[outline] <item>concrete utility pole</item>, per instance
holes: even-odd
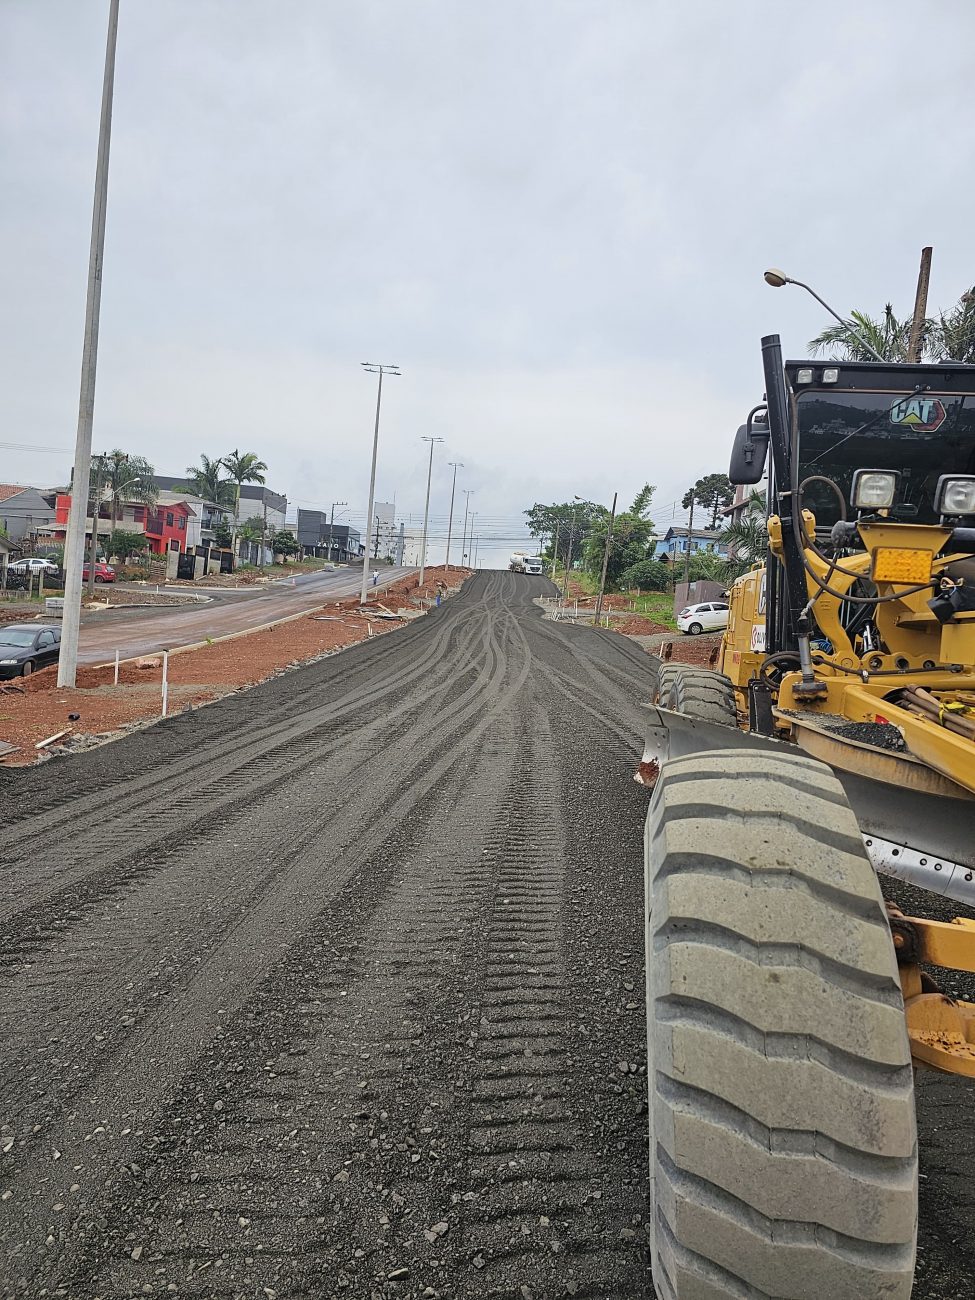
[[[573,521],[570,528],[568,547],[566,557],[564,581],[563,591],[562,595],[563,603],[567,600],[570,565],[571,565],[575,526]]]
[[[452,525],[456,485],[457,469],[463,467],[463,462],[449,462],[453,467],[453,474],[451,494],[445,562],[445,568],[449,570],[449,556],[452,532]]]
[[[920,363],[922,350],[924,322],[926,316],[927,300],[933,249],[929,247],[922,248],[914,311],[912,320],[907,353],[907,362]]]
[[[469,506],[469,497],[473,494],[473,490],[464,490],[466,500],[465,507],[464,524],[462,542],[462,557],[461,562],[462,568],[467,557],[467,530]]]
[[[108,176],[119,5],[119,0],[110,0],[93,208],[79,409],[72,482],[72,498],[65,543],[65,592],[57,687],[74,687],[76,680],[81,604],[85,524],[90,476],[91,448],[107,200]]]
[[[691,551],[693,530],[694,508],[695,500],[692,494],[690,504],[690,508],[689,521],[687,535],[687,546],[685,556],[684,571],[684,578],[685,584],[689,589],[690,579],[690,571]]]
[[[442,443],[444,439],[437,437],[423,436],[421,440],[428,441],[430,445],[424,517],[421,548],[419,586],[423,585],[425,574],[429,516],[429,509],[432,473],[432,461],[435,444]],[[449,547],[450,541],[448,528],[447,554],[449,558]]]
[[[600,587],[599,593],[595,610],[594,624],[598,624],[602,609],[610,550],[612,541],[613,527],[618,493],[614,494],[604,550]]]
[[[558,554],[558,547],[560,528],[560,521],[557,521],[553,541],[553,555],[551,575],[552,580],[554,583]]]
[[[361,363],[364,370],[371,373],[377,373],[379,377],[378,382],[377,398],[366,523],[366,544],[364,549],[362,581],[360,595],[360,605],[365,605],[367,598],[369,571],[369,544],[375,499],[375,485],[377,461],[383,375],[387,373],[400,378],[399,366],[393,365],[370,363]],[[378,549],[378,526],[377,528],[377,551]]]
[[[331,511],[327,547],[327,560],[331,562],[331,555],[333,532],[335,517],[335,511],[337,506],[345,507],[349,503],[344,502],[333,502],[331,505]]]

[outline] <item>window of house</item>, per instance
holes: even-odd
[[[181,530],[185,530],[186,526],[186,516],[179,516],[176,522],[176,526]]]
[[[171,528],[174,524],[174,516],[173,512],[167,512],[166,517],[166,525]]]
[[[146,507],[133,507],[133,521],[139,523],[144,523],[146,519]]]

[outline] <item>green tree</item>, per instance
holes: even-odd
[[[233,534],[229,526],[225,521],[221,520],[213,529],[214,539],[218,547],[222,549],[228,549],[232,547],[233,543]]]
[[[531,509],[524,512],[528,520],[528,528],[533,537],[548,538],[540,553],[551,559],[555,537],[558,532],[558,558],[561,563],[568,563],[570,567],[577,556],[581,554],[593,522],[603,509],[595,503],[587,501],[573,501],[546,505],[536,502]]]
[[[701,506],[705,512],[710,512],[710,520],[707,525],[711,530],[716,529],[719,517],[723,508],[731,504],[734,498],[734,490],[727,475],[719,473],[712,473],[699,478],[696,482],[685,494],[682,503],[683,509],[690,509],[692,503]]]
[[[106,555],[119,557],[123,561],[132,555],[141,554],[147,549],[147,539],[143,533],[115,528],[109,535],[105,543]]]
[[[273,534],[273,549],[275,553],[289,556],[298,554],[300,550],[299,542],[290,530],[279,530]]]
[[[190,466],[186,468],[188,492],[216,505],[232,509],[236,499],[236,488],[232,479],[220,477],[224,467],[222,458],[212,459],[201,453],[199,467]]]
[[[636,589],[640,591],[669,591],[672,576],[670,566],[658,559],[648,558],[633,564],[620,575],[620,587],[624,590]]]
[[[654,540],[654,525],[649,513],[655,487],[647,484],[639,492],[629,510],[619,513],[614,520],[607,567],[607,587],[612,590],[619,586],[622,574],[634,565],[651,557],[651,550]],[[593,518],[587,537],[583,553],[583,568],[594,580],[598,580],[601,575],[610,511],[604,507],[598,507],[599,514]]]
[[[691,582],[704,580],[718,582],[727,582],[730,576],[728,562],[712,548],[694,550],[690,558],[689,575]]]
[[[252,517],[247,519],[244,523],[240,525],[238,534],[241,540],[250,543],[258,543],[261,539],[263,527],[263,522],[261,517]]]
[[[236,449],[222,458],[222,464],[235,486],[234,509],[234,533],[239,534],[240,489],[244,483],[252,483],[265,484],[265,472],[268,467],[255,453],[247,452],[242,453]]]

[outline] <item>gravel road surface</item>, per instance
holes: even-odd
[[[631,781],[653,661],[623,637],[544,621],[532,598],[550,589],[543,579],[482,572],[454,600],[408,628],[104,748],[33,771],[0,775],[0,1273],[4,1295],[92,1300],[149,1295],[264,1300],[395,1297],[639,1300],[653,1296],[645,1252],[645,1111],[641,837],[648,793]],[[951,1080],[954,1090],[921,1088],[922,1126],[941,1138],[925,1164],[922,1242],[929,1295],[951,1300],[971,1295],[971,1091]]]
[[[258,627],[272,621],[319,607],[325,602],[359,594],[362,577],[361,568],[299,574],[294,581],[281,580],[259,589],[243,588],[233,594],[236,599],[220,599],[226,593],[221,589],[211,603],[103,612],[85,615],[80,635],[79,664],[97,664],[112,661],[117,647],[122,659],[151,654]],[[381,568],[377,592],[416,570],[412,568]]]

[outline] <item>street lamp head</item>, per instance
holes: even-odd
[[[769,268],[764,273],[764,280],[772,287],[783,287],[792,281],[780,270],[776,268]]]

